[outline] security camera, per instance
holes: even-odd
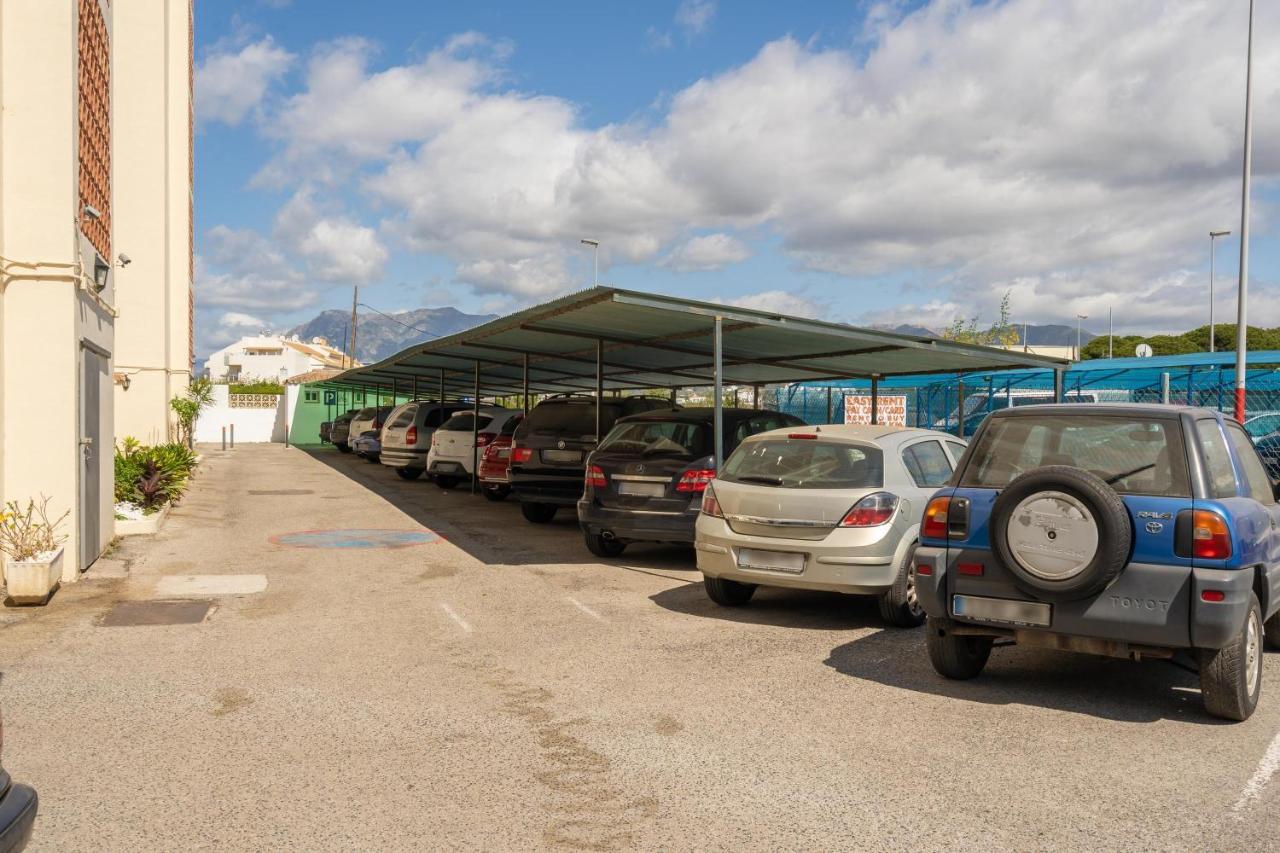
[[[91,220],[98,220],[102,217],[102,213],[98,209],[91,205],[85,205],[83,211],[86,217]]]
[[[118,256],[118,261],[121,267],[128,266],[131,262],[131,258],[127,254],[121,253]]]

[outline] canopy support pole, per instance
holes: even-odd
[[[761,387],[758,383],[753,386],[753,409],[757,411],[761,409],[760,400]]]
[[[670,404],[671,408],[675,409],[678,405],[677,399],[679,387],[672,387],[670,391]]]
[[[958,438],[965,439],[965,424],[967,413],[967,401],[963,377],[961,376],[958,383],[958,410],[959,416],[958,421]]]
[[[480,400],[480,376],[481,370],[480,363],[477,359],[474,366],[473,422],[473,434],[472,438],[473,464],[471,482],[471,493],[475,495],[478,478],[478,461],[479,457],[478,442],[478,427]]]
[[[1054,403],[1062,403],[1064,398],[1064,383],[1065,375],[1063,369],[1059,368],[1054,368]]]
[[[529,388],[529,356],[527,352],[523,356],[523,414],[527,417],[530,409],[529,400],[530,395]]]
[[[723,464],[723,431],[722,368],[723,354],[722,350],[723,318],[718,314],[714,319],[713,335],[714,401],[713,428],[715,463],[718,472]]]
[[[878,411],[878,376],[872,376],[870,383],[870,423],[877,426],[879,422]]]
[[[439,380],[439,404],[443,406],[445,399],[445,372],[444,368],[439,368],[438,378]],[[441,414],[442,418],[441,423],[443,422],[443,410]]]
[[[412,381],[413,400],[416,401],[419,397],[418,377],[415,375]]]
[[[597,339],[596,344],[596,394],[595,417],[595,439],[597,446],[601,439],[603,384],[603,372],[604,344],[603,339]]]
[[[826,389],[826,415],[824,423],[832,423],[833,418],[832,409],[832,403],[833,393],[832,386],[828,385]]]

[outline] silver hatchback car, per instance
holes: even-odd
[[[878,596],[882,615],[891,624],[907,627],[920,625],[925,617],[915,595],[913,556],[924,506],[936,489],[946,483],[966,446],[958,438],[938,431],[889,426],[827,425],[773,430],[746,439],[726,461],[721,472],[705,492],[696,530],[697,563],[709,598],[725,606],[747,604],[758,586],[789,587]]]

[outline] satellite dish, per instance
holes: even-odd
[[[1145,358],[1153,356],[1153,349],[1149,344],[1141,343],[1135,349],[1135,356],[1141,358]]]

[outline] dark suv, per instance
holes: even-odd
[[[1280,646],[1280,515],[1276,488],[1241,425],[1212,410],[1173,406],[1100,404],[1037,406],[994,411],[982,426],[950,481],[927,505],[916,555],[916,591],[928,619],[926,646],[936,671],[950,678],[973,678],[983,670],[996,640],[1126,658],[1170,658],[1187,651],[1198,662],[1204,704],[1214,716],[1243,721],[1255,710],[1261,690],[1263,642]]]
[[[13,782],[7,772],[0,765],[0,851],[7,853],[16,853],[24,849],[31,836],[38,807],[38,798],[35,790],[29,786]],[[0,720],[0,746],[3,742],[3,724]]]
[[[677,408],[657,410],[620,418],[588,460],[583,495],[577,504],[579,521],[589,550],[599,557],[619,556],[629,541],[693,542],[703,491],[716,474],[713,435],[713,408]],[[805,424],[801,419],[775,411],[723,408],[723,453],[727,457],[746,437],[770,430]]]
[[[513,437],[509,475],[511,490],[521,503],[522,515],[531,522],[546,523],[552,520],[558,508],[575,506],[582,494],[586,458],[596,445],[596,400],[594,396],[566,394],[548,398],[533,408],[517,429]],[[666,400],[641,397],[605,397],[600,402],[600,435],[606,435],[620,417],[670,406]]]

